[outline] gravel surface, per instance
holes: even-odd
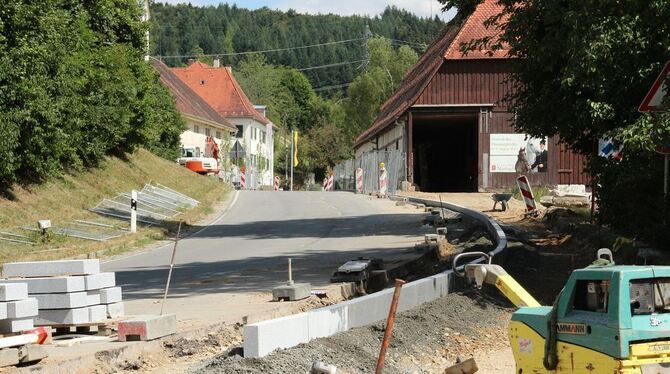
[[[384,373],[426,373],[441,372],[455,362],[456,358],[466,359],[478,353],[497,351],[507,346],[506,328],[511,310],[485,295],[473,291],[460,294],[452,294],[399,315],[396,320],[393,337],[387,353]],[[224,373],[307,373],[315,360],[337,366],[339,373],[373,373],[384,330],[384,323],[378,323],[367,327],[355,329],[329,338],[319,339],[290,349],[280,350],[262,359],[242,358],[236,355],[226,354],[217,357],[196,372],[201,374]]]

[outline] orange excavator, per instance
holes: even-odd
[[[218,164],[219,154],[220,151],[217,143],[210,135],[206,139],[206,144],[204,153],[201,152],[199,147],[185,146],[182,149],[182,156],[178,160],[179,164],[195,172],[203,175],[214,174],[218,173],[220,169]]]

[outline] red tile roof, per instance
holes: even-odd
[[[497,31],[494,26],[487,29],[484,25],[484,21],[495,15],[500,13],[502,8],[497,4],[497,0],[484,0],[468,18],[463,24],[447,25],[440,36],[428,47],[426,51],[406,74],[395,93],[382,105],[378,116],[369,128],[359,135],[354,143],[356,147],[361,145],[386,128],[403,115],[415,102],[440,68],[446,59],[478,59],[507,58],[507,50],[497,51],[490,55],[484,51],[471,51],[464,55],[460,52],[461,43],[466,43],[473,39],[479,39],[486,36],[495,37]]]
[[[162,62],[153,58],[150,62],[153,68],[159,73],[161,83],[169,89],[175,100],[176,106],[181,113],[197,117],[216,124],[230,131],[236,131],[236,127],[223,117],[206,102],[177,76]]]
[[[476,59],[495,58],[504,59],[508,57],[509,45],[505,44],[499,49],[493,50],[489,45],[497,43],[499,36],[502,32],[501,28],[496,24],[486,26],[486,21],[499,14],[503,11],[503,7],[499,5],[497,0],[486,0],[477,6],[476,10],[469,16],[456,37],[443,56],[447,59]],[[484,38],[490,38],[490,42],[485,45],[469,50],[465,53],[462,52],[462,47],[474,40],[479,40]],[[504,24],[504,19],[499,22]]]
[[[198,61],[184,68],[172,68],[173,72],[194,91],[199,95],[223,117],[251,117],[261,123],[266,124],[271,123],[268,119],[256,111],[254,107],[233,76],[229,67],[215,68]]]

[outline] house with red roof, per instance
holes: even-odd
[[[211,137],[216,143],[219,148],[227,147],[226,141],[237,132],[236,126],[222,116],[178,77],[161,61],[154,59],[150,59],[150,64],[159,75],[161,83],[169,90],[175,100],[176,107],[184,119],[188,129],[181,134],[182,156],[193,157],[213,157],[207,153],[207,138]]]
[[[170,68],[174,74],[222,117],[236,128],[230,143],[231,149],[236,143],[244,149],[244,157],[237,162],[244,165],[247,171],[246,183],[248,188],[254,189],[264,185],[268,186],[273,184],[273,132],[277,128],[265,115],[265,106],[254,106],[246,95],[233,75],[231,67],[219,65],[219,61],[215,60],[213,66],[197,61],[190,64],[186,67]],[[188,131],[198,134],[206,132],[207,128],[193,127]],[[222,149],[227,154],[230,149]]]
[[[496,0],[484,0],[464,22],[448,26],[405,75],[398,89],[382,106],[379,114],[370,127],[358,136],[355,142],[357,158],[367,152],[399,150],[405,157],[405,179],[421,191],[470,192],[514,187],[518,174],[526,174],[533,185],[586,184],[585,157],[572,152],[557,138],[534,138],[514,130],[514,114],[509,111],[505,98],[514,91],[508,79],[512,70],[506,45],[500,49],[468,48],[472,41],[488,37],[495,41],[500,32],[498,25],[485,26],[486,20],[502,11]]]

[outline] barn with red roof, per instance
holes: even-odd
[[[514,131],[514,116],[509,110],[505,99],[514,89],[509,80],[511,69],[507,46],[498,49],[468,48],[472,41],[484,38],[496,39],[501,29],[496,25],[487,26],[485,21],[502,10],[495,0],[484,0],[464,22],[448,26],[405,75],[398,89],[382,106],[379,114],[371,126],[357,137],[355,145],[357,157],[366,152],[399,150],[405,153],[406,179],[420,191],[469,192],[507,188],[515,185],[515,179],[518,174],[526,174],[533,184],[551,185],[560,184],[585,184],[588,176],[584,173],[585,158],[568,150],[557,138],[537,139]]]

